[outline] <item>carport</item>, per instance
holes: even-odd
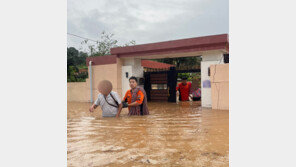
[[[202,107],[212,107],[211,96],[211,87],[210,82],[209,69],[210,65],[217,64],[223,64],[224,54],[228,54],[229,46],[228,38],[228,34],[217,35],[207,36],[185,39],[176,40],[154,43],[123,47],[111,48],[111,54],[115,56],[120,60],[122,68],[121,69],[122,82],[121,89],[122,93],[126,92],[129,89],[128,84],[128,76],[135,76],[143,79],[144,75],[143,69],[141,66],[141,59],[150,59],[173,58],[180,57],[201,56],[202,60],[200,70],[201,74],[202,98]]]

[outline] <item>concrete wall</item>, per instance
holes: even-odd
[[[67,85],[67,101],[87,102],[90,100],[90,88],[87,84],[86,82],[68,82]]]
[[[201,99],[202,103],[202,107],[212,107],[212,100],[211,96],[212,96],[211,90],[212,86],[210,81],[210,77],[208,74],[208,70],[210,66],[211,65],[221,63],[223,63],[223,60],[220,59],[223,58],[223,53],[221,52],[209,52],[202,55],[201,70],[201,85],[202,97]]]
[[[225,110],[229,110],[229,64],[220,64],[216,65],[212,65],[210,66],[211,76],[210,78],[212,87],[211,96],[212,94],[212,109]]]
[[[122,74],[123,66],[130,66],[132,70],[130,76],[143,77],[143,68],[141,65],[141,59],[132,57],[133,58],[117,58],[111,55],[112,62],[110,58],[110,64],[101,64],[103,57],[100,57],[100,61],[96,59],[97,65],[92,66],[92,70],[93,86],[92,90],[93,94],[93,100],[96,99],[99,92],[97,90],[97,86],[99,82],[106,79],[111,81],[113,85],[113,91],[116,91],[123,98],[125,91],[123,91],[123,84],[129,84],[123,81]],[[215,82],[215,87],[213,87],[213,83],[211,83],[210,76],[208,76],[208,69],[210,65],[217,64],[223,64],[223,53],[220,51],[212,52],[203,52],[201,66],[201,75],[202,103],[202,107],[212,107],[212,96],[216,96],[215,92],[219,92],[220,88],[224,90],[228,87],[227,83],[221,83],[219,84]],[[90,82],[88,78],[85,83],[67,83],[68,89],[67,96],[69,101],[73,101],[90,102]],[[228,102],[219,100],[219,104],[215,104],[214,108],[228,108],[223,104]]]
[[[117,58],[117,62],[115,64],[95,65],[91,67],[92,69],[92,83],[93,101],[95,101],[99,92],[97,91],[97,87],[100,81],[105,80],[110,80],[113,86],[113,91],[116,91],[121,96],[122,81],[121,80],[122,61],[118,59]],[[87,77],[86,82],[68,82],[67,85],[67,100],[69,101],[90,102],[90,79],[88,78]]]

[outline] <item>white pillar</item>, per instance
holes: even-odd
[[[144,70],[142,66],[141,65],[141,59],[137,58],[135,58],[134,61],[133,72],[133,76],[142,78],[143,76],[144,78]]]
[[[212,107],[211,92],[211,86],[210,77],[208,74],[208,70],[211,64],[223,64],[223,53],[221,52],[215,52],[213,53],[206,53],[202,55],[201,70],[201,83],[202,97],[201,99],[202,103],[202,107]]]
[[[130,89],[129,82],[129,78],[131,77],[132,71],[132,66],[122,66],[122,97],[124,97],[125,93]]]
[[[144,70],[142,66],[141,65],[141,59],[137,58],[125,58],[123,59],[122,74],[122,96],[124,96],[126,92],[126,91],[130,89],[129,84],[129,80],[128,80],[131,76],[140,77],[140,78],[144,77]],[[128,75],[128,76],[125,75],[129,74]]]
[[[144,71],[143,67],[141,65],[141,59],[139,58],[125,58],[123,61],[123,66],[131,66],[132,68],[132,72],[129,76],[129,77],[132,76],[139,77],[143,77],[144,75],[143,71]]]

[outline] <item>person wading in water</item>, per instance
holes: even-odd
[[[182,82],[178,84],[177,88],[176,86],[176,91],[179,91],[179,101],[189,101],[189,96],[191,87],[191,83],[189,82],[187,82],[187,78],[185,77],[183,77],[182,80]]]
[[[147,96],[145,90],[141,87],[138,86],[137,83],[138,82],[136,77],[133,76],[129,78],[129,81],[131,89],[126,92],[125,96],[122,101],[123,107],[124,108],[128,107],[129,111],[128,115],[148,115],[149,113],[148,107],[147,104]],[[118,112],[118,117],[120,114],[120,112]]]
[[[111,82],[107,80],[104,80],[100,82],[98,86],[98,90],[100,93],[98,96],[97,100],[94,103],[90,108],[89,111],[92,112],[98,107],[96,106],[101,106],[102,112],[102,116],[105,117],[114,117],[119,113],[117,112],[121,112],[122,108],[122,105],[121,100],[117,92],[112,91],[112,84]]]

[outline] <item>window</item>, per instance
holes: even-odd
[[[152,90],[159,89],[167,89],[167,84],[152,84],[151,87]]]

